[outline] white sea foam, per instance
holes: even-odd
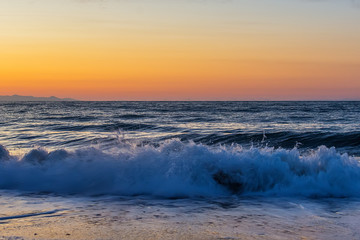
[[[305,154],[301,154],[296,148],[291,150],[267,148],[257,148],[243,149],[239,146],[223,147],[213,147],[192,143],[183,143],[177,140],[165,141],[159,147],[147,146],[138,147],[130,146],[124,147],[113,153],[105,152],[99,149],[91,148],[74,151],[59,150],[51,152],[41,149],[33,149],[22,157],[11,156],[7,150],[0,145],[0,189],[11,189],[35,192],[47,192],[65,194],[91,194],[136,195],[141,194],[165,197],[224,196],[235,194],[242,195],[299,196],[324,197],[360,197],[360,164],[356,159],[345,154],[338,153],[335,148],[321,147]]]

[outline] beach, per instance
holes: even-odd
[[[124,198],[120,197],[72,197],[68,198],[56,196],[26,195],[17,196],[12,193],[1,193],[1,216],[0,235],[1,239],[345,239],[358,239],[359,231],[357,226],[360,210],[358,206],[359,200],[348,201],[344,200],[324,199],[318,200],[280,198],[266,199],[262,198],[236,199],[238,198],[205,200],[173,199],[154,199],[143,197]]]

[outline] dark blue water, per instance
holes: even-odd
[[[74,149],[89,146],[100,145],[104,147],[111,147],[120,138],[124,141],[132,141],[141,144],[158,144],[165,140],[177,138],[184,142],[192,141],[208,145],[224,145],[239,144],[243,146],[269,146],[285,148],[314,149],[322,145],[329,147],[335,146],[339,151],[360,156],[360,102],[50,102],[46,103],[38,102],[30,103],[0,103],[0,143],[12,150],[25,150],[35,147],[45,147],[49,149],[68,148]]]
[[[153,195],[165,197],[177,197],[247,195],[268,195],[337,197],[360,196],[360,166],[358,161],[360,154],[360,102],[45,102],[1,102],[0,108],[0,189],[12,189],[26,191],[77,194]]]

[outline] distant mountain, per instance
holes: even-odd
[[[11,96],[0,96],[0,101],[16,102],[19,101],[77,101],[77,100],[69,98],[58,98],[53,96],[49,97],[41,97],[27,96],[13,95]]]

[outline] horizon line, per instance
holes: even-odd
[[[11,95],[0,95],[0,103],[1,102],[17,102],[15,101],[24,102],[34,102],[41,101],[46,102],[47,100],[52,101],[56,100],[57,101],[70,101],[93,102],[310,102],[314,101],[319,102],[343,102],[360,101],[360,98],[352,99],[353,98],[335,99],[188,99],[190,98],[182,99],[160,99],[162,100],[156,99],[149,99],[145,100],[137,99],[123,99],[105,100],[97,99],[99,100],[83,99],[78,99],[71,97],[58,97],[53,95],[46,97],[42,96],[22,95],[15,94]],[[30,99],[24,99],[29,97]],[[6,98],[2,100],[1,98]]]

